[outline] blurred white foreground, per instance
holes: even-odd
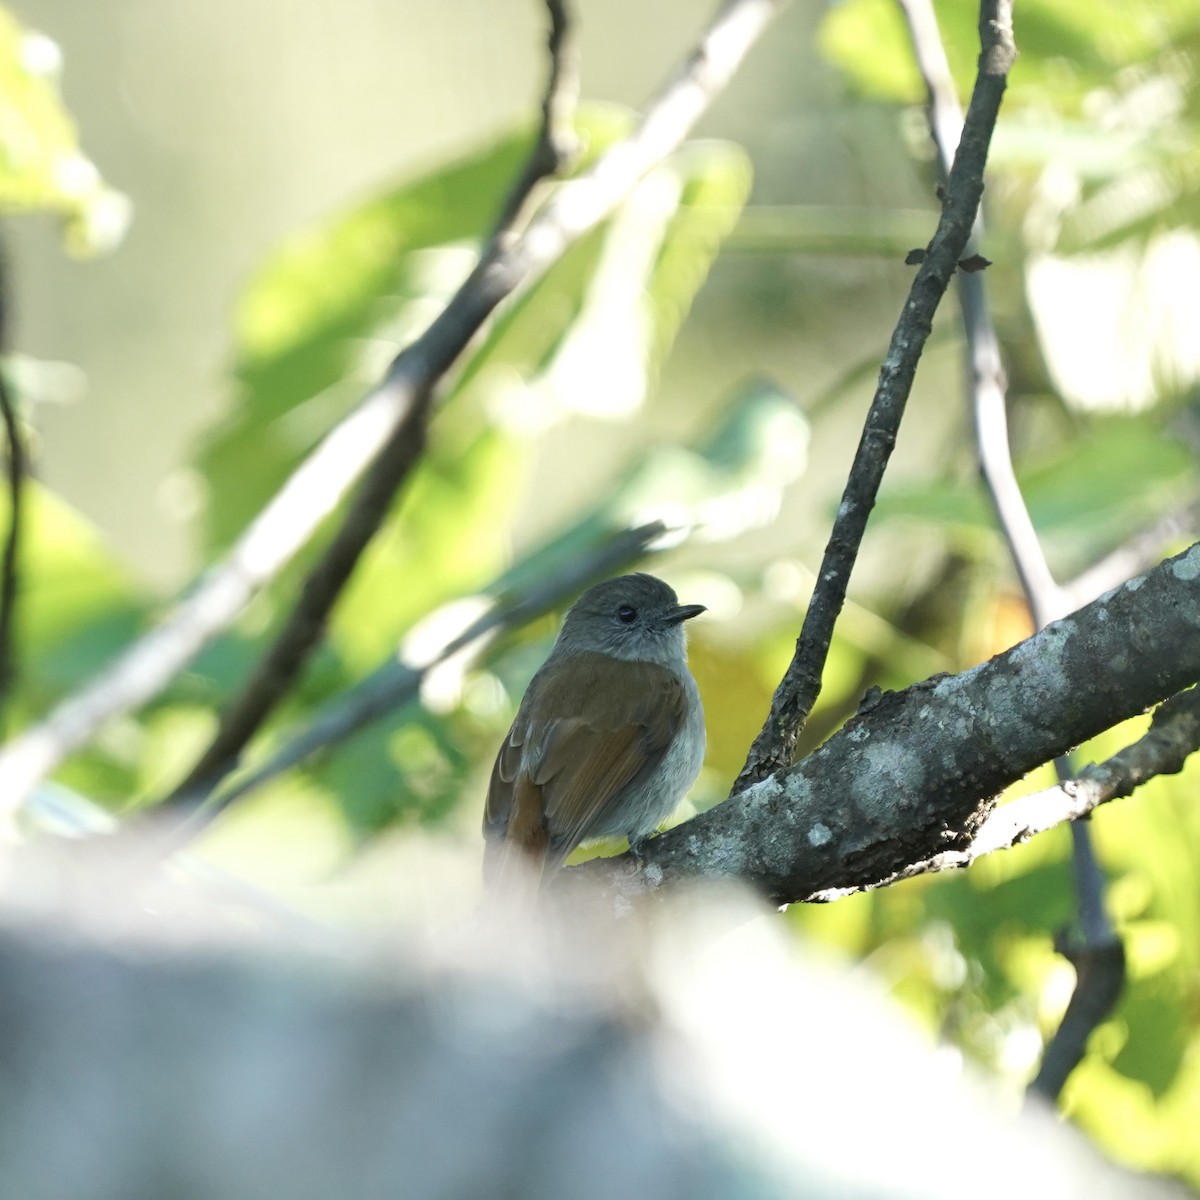
[[[460,888],[440,902],[436,883],[424,888],[422,926],[373,937],[255,916],[175,873],[146,868],[144,847],[102,838],[73,846],[7,848],[0,866],[0,1194],[18,1200],[348,1200],[402,1197],[406,1200],[768,1197],[1111,1197],[1168,1193],[1164,1185],[1131,1179],[1103,1162],[1056,1120],[1002,1117],[945,1065],[866,984],[795,957],[772,915],[756,911],[744,896],[690,894],[616,925],[578,913],[520,918],[518,935],[495,913],[439,924],[427,914],[463,910]]]

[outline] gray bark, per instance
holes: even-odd
[[[1200,680],[1200,542],[985,663],[958,675],[936,677],[875,699],[809,757],[646,844],[640,869],[632,870],[628,856],[586,864],[567,874],[602,880],[619,900],[690,877],[735,877],[754,885],[775,903],[799,902],[831,889],[860,888],[877,884],[945,851],[966,848],[998,793],[1036,767]]]

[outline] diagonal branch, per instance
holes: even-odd
[[[1077,776],[1050,788],[1015,799],[998,807],[984,820],[966,848],[946,851],[902,869],[874,886],[884,886],[919,875],[966,868],[985,855],[1011,848],[1064,823],[1078,821],[1105,803],[1127,797],[1153,777],[1180,773],[1188,757],[1200,747],[1200,688],[1193,687],[1168,699],[1155,710],[1151,727],[1144,736],[1102,763],[1086,766]],[[814,898],[833,900],[846,892],[829,892]]]
[[[792,661],[774,695],[766,723],[756,739],[731,793],[735,795],[791,764],[797,739],[816,701],[836,619],[844,603],[849,577],[894,444],[920,356],[931,329],[933,316],[962,257],[982,196],[984,166],[1009,71],[1016,52],[1011,36],[1011,0],[983,0],[980,25],[982,49],[977,78],[963,134],[946,189],[941,219],[915,278],[880,372],[879,381],[824,555]]]
[[[319,711],[302,731],[278,749],[268,759],[216,795],[189,817],[185,828],[169,839],[174,850],[229,806],[315,754],[343,742],[375,720],[417,699],[428,673],[453,658],[477,659],[497,638],[528,625],[599,578],[625,567],[646,552],[669,531],[658,521],[617,531],[593,546],[575,553],[566,565],[520,590],[499,593],[490,607],[435,652],[415,666],[393,656],[354,687]]]
[[[364,551],[383,525],[391,505],[423,455],[435,389],[451,358],[441,370],[412,380],[409,399],[392,434],[373,463],[333,539],[303,583],[299,600],[241,691],[222,713],[215,735],[186,776],[165,799],[165,804],[188,807],[203,801],[219,781],[237,767],[242,751],[295,683],[309,658],[323,640],[326,623]],[[549,39],[550,67],[542,108],[543,117],[534,147],[503,206],[501,217],[472,278],[499,260],[518,220],[541,181],[564,166],[568,155],[563,126],[569,127],[575,87],[574,55],[569,45],[570,24],[564,0],[546,0],[552,25]],[[481,312],[453,352],[456,357],[488,316]]]
[[[562,185],[522,232],[479,265],[426,333],[398,356],[385,378],[298,468],[225,557],[209,571],[173,613],[90,682],[0,751],[0,812],[13,812],[32,788],[109,720],[156,696],[213,636],[229,626],[257,591],[280,571],[330,513],[439,378],[450,368],[500,302],[544,273],[570,246],[604,219],[651,168],[676,149],[730,79],[786,0],[728,0],[691,54],[645,111],[643,119],[627,139],[610,149],[587,171]]]
[[[991,812],[996,795],[1036,767],[1200,680],[1200,548],[1200,543],[980,665],[958,675],[937,677],[879,698],[802,761],[650,841],[642,850],[642,869],[631,873],[629,855],[587,864],[567,874],[600,878],[621,905],[637,894],[694,877],[739,877],[779,904],[827,898],[831,889],[864,890],[947,851],[966,850]]]

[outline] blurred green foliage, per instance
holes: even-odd
[[[691,657],[708,709],[709,756],[691,807],[721,800],[789,657],[821,545],[799,540],[751,561],[749,534],[772,525],[790,489],[806,487],[813,510],[832,511],[840,484],[803,480],[809,444],[870,386],[877,357],[848,362],[833,387],[812,395],[809,380],[755,381],[719,399],[707,422],[653,424],[660,371],[696,294],[750,194],[750,164],[736,145],[695,140],[653,173],[624,207],[497,316],[444,388],[427,456],[345,594],[321,653],[254,755],[257,760],[403,646],[416,656],[454,631],[452,601],[539,577],[622,523],[657,514],[702,527],[701,552],[681,552],[677,574],[734,619],[697,628]],[[1027,0],[1016,11],[1021,58],[1012,78],[988,189],[990,283],[1009,373],[1013,443],[1030,506],[1060,577],[1071,577],[1159,514],[1198,496],[1192,276],[1144,271],[1165,235],[1197,242],[1199,0],[1086,3],[1082,0]],[[296,464],[352,405],[465,276],[531,140],[526,128],[395,184],[298,235],[265,263],[242,299],[233,336],[233,407],[196,453],[208,491],[207,550],[226,548]],[[1200,1182],[1200,860],[1196,767],[1106,809],[1093,822],[1130,964],[1129,989],[1064,1096],[1069,1113],[1119,1159]],[[1051,939],[1073,916],[1068,836],[1061,830],[952,877],[931,878],[787,916],[799,929],[879,971],[916,1014],[1019,1088],[1069,996],[1070,975]],[[208,848],[283,890],[300,874],[328,880],[353,848],[398,823],[474,828],[489,757],[555,630],[549,617],[493,647],[473,670],[444,673],[416,701],[232,811]],[[924,474],[887,487],[867,544],[898,547],[853,596],[831,653],[813,736],[835,729],[870,684],[898,688],[935,671],[965,668],[1022,636],[1026,619],[976,474],[964,415],[945,442],[928,446]],[[74,512],[36,486],[31,493],[18,718],[32,719],[128,641],[154,609]],[[179,778],[295,593],[307,554],[147,712],[120,722],[60,774],[60,781],[114,808],[151,801]],[[54,190],[55,163],[78,155],[74,132],[44,74],[29,73],[27,35],[0,12],[0,193],[11,206],[64,212],[84,224],[97,191]],[[843,0],[825,16],[821,44],[846,78],[846,103],[884,105],[914,150],[914,172],[928,172],[920,89],[899,10],[890,0]],[[609,481],[584,505],[547,501],[537,536],[521,527],[539,454],[563,426],[596,433],[623,423],[630,429]],[[1085,313],[1100,279],[1136,279],[1156,306],[1140,341],[1099,338]],[[977,49],[972,5],[937,4],[956,77],[968,88]],[[578,116],[586,162],[629,127],[629,113],[588,107]],[[790,251],[829,252],[830,222],[792,221],[777,207],[755,229],[787,225]],[[1104,756],[1138,736],[1135,722],[1080,750],[1080,761]],[[935,335],[945,347],[959,337],[949,305]],[[837,228],[837,245],[854,254],[854,222]],[[915,218],[906,212],[877,226],[908,231]],[[1150,365],[1127,385],[1129,360]],[[879,252],[877,231],[858,250]]]
[[[1200,46],[1200,4],[1187,0],[1130,5],[1033,0],[1015,7],[1019,53],[995,141],[988,195],[990,283],[1010,374],[1010,421],[1018,470],[1030,509],[1059,578],[1070,578],[1160,514],[1195,502],[1197,495],[1194,323],[1186,256],[1200,226],[1195,178],[1200,156],[1197,50]],[[1179,777],[1158,779],[1091,822],[1111,888],[1109,904],[1127,948],[1130,981],[1115,1015],[1094,1034],[1087,1059],[1066,1086],[1064,1109],[1115,1157],[1143,1169],[1174,1173],[1200,1184],[1200,1157],[1194,1132],[1200,1117],[1200,889],[1200,821],[1194,800],[1200,770],[1193,764]],[[1073,919],[1070,843],[1064,829],[968,871],[790,916],[804,930],[878,966],[912,1008],[971,1055],[1023,1086],[1065,1007],[1074,974],[1052,949],[1053,934]],[[962,665],[1011,641],[1003,616],[1009,571],[995,537],[989,504],[969,475],[970,463],[951,448],[942,477],[888,489],[877,517],[942,531],[947,545],[970,562],[972,601],[960,609]],[[889,0],[850,0],[831,9],[822,29],[823,45],[857,93],[904,107],[924,103],[900,8]],[[966,100],[977,52],[974,6],[936,4],[951,63]],[[1098,760],[1134,740],[1142,729],[1132,722],[1079,749],[1076,761]],[[1147,283],[1156,246],[1173,247],[1163,271]],[[904,125],[918,155],[928,152],[916,121]],[[1110,287],[1113,312],[1088,307]],[[1047,261],[1066,282],[1050,294]],[[1145,373],[1128,384],[1131,361]],[[1049,784],[1047,771],[1026,787]]]
[[[56,83],[62,57],[56,44],[45,36],[21,26],[11,14],[0,8],[0,210],[11,213],[52,212],[63,219],[65,244],[72,253],[88,254],[112,248],[120,240],[128,222],[128,204],[125,198],[105,184],[94,164],[81,152],[74,123],[63,106]]]

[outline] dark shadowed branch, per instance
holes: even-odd
[[[12,692],[17,674],[15,628],[19,588],[19,566],[23,508],[23,486],[26,473],[26,460],[24,439],[16,404],[4,369],[0,363],[0,419],[3,423],[8,451],[7,475],[9,519],[0,568],[0,715]],[[8,325],[7,264],[0,258],[0,351],[6,350]]]
[[[591,548],[575,552],[569,561],[526,587],[509,591],[496,586],[485,590],[495,595],[493,603],[461,632],[418,663],[410,663],[394,655],[349,691],[333,700],[311,719],[305,728],[262,763],[224,789],[187,818],[183,827],[169,838],[172,849],[189,840],[222,811],[316,753],[329,750],[382,717],[419,698],[422,684],[432,671],[455,657],[475,661],[500,637],[520,629],[559,606],[598,579],[623,569],[644,554],[669,531],[661,522],[655,522],[611,534]]]
[[[1063,931],[1055,939],[1055,949],[1072,964],[1076,972],[1076,983],[1063,1018],[1044,1050],[1039,1068],[1027,1091],[1029,1100],[1037,1097],[1051,1103],[1055,1102],[1071,1073],[1083,1059],[1091,1033],[1110,1016],[1122,994],[1126,975],[1126,959],[1123,942],[1115,934],[1100,942]],[[1073,831],[1082,827],[1074,823]]]
[[[222,713],[216,733],[186,776],[165,799],[164,804],[187,807],[202,803],[220,781],[237,766],[243,750],[294,685],[309,658],[323,640],[326,623],[364,551],[382,527],[391,506],[423,455],[430,412],[439,378],[453,360],[452,356],[441,369],[412,379],[409,397],[398,424],[369,470],[331,542],[304,581],[298,601],[243,688]],[[532,149],[501,210],[501,217],[471,279],[480,278],[499,260],[518,220],[539,184],[568,163],[567,135],[575,87],[575,72],[567,7],[561,0],[548,0],[551,29],[548,44],[550,63],[542,107],[542,121]],[[495,304],[459,330],[460,341],[453,351],[454,358],[465,348]]]
[[[578,92],[578,64],[576,43],[570,11],[566,0],[545,0],[550,26],[547,46],[550,62],[548,80],[542,103],[542,114],[533,151],[527,159],[521,175],[509,195],[498,219],[492,237],[493,243],[516,232],[538,186],[542,181],[564,172],[572,163],[579,148],[573,125],[573,114]]]
[[[384,453],[401,454],[397,434],[499,304],[519,287],[538,279],[572,244],[606,218],[645,174],[677,148],[730,79],[785,0],[732,0],[724,5],[689,57],[645,110],[638,127],[582,174],[561,184],[524,229],[480,263],[424,335],[397,356],[384,380],[323,441],[294,473],[222,560],[212,567],[174,612],[97,676],[0,751],[0,811],[12,812],[35,785],[114,717],[139,706],[161,691],[212,637],[230,625],[253,595],[276,575],[335,509],[371,462]]]
[[[793,658],[773,698],[770,713],[733,788],[734,795],[790,764],[798,737],[816,701],[834,625],[844,603],[849,577],[894,444],[920,357],[931,328],[933,316],[964,252],[980,201],[988,149],[1015,51],[1009,0],[985,0],[981,7],[981,52],[977,79],[959,148],[947,183],[941,218],[915,278],[880,371],[878,385],[833,526]]]

